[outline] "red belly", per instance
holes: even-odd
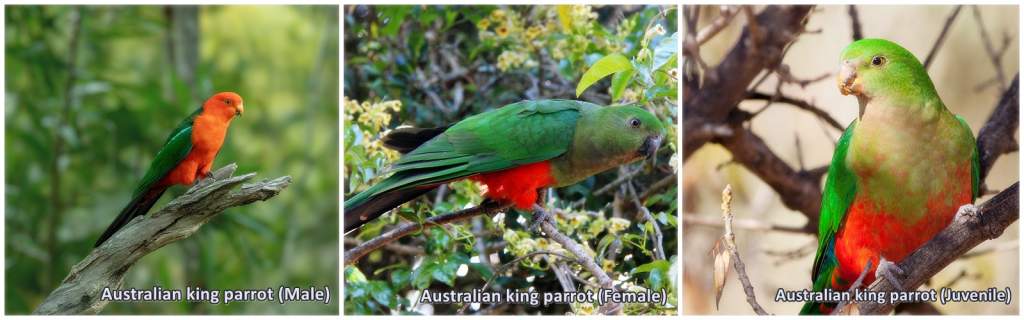
[[[949,185],[927,205],[928,214],[917,221],[907,221],[899,218],[900,214],[882,206],[875,206],[867,196],[857,196],[849,209],[847,218],[836,236],[835,252],[838,264],[838,271],[833,277],[833,288],[844,291],[860,274],[869,260],[872,265],[863,283],[870,283],[874,281],[875,269],[879,262],[879,255],[893,262],[898,262],[935,236],[939,232],[946,227],[953,218],[959,207],[972,202],[971,171],[968,165],[964,170],[959,170],[949,181],[965,181]],[[954,199],[947,203],[948,196]]]
[[[548,161],[542,161],[504,170],[474,175],[470,179],[486,185],[488,190],[485,196],[491,199],[504,202],[512,202],[517,208],[525,210],[531,209],[538,199],[537,189],[544,188],[554,184],[554,180],[551,174],[551,167]]]

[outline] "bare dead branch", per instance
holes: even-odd
[[[844,127],[834,118],[827,112],[820,108],[804,100],[784,95],[775,96],[760,92],[748,92],[746,98],[753,100],[763,100],[787,104],[808,112],[814,115],[825,122],[830,126],[840,131],[844,131]]]
[[[803,30],[806,19],[812,8],[811,6],[768,6],[759,13],[754,21],[760,26],[761,33],[756,52],[752,46],[752,36],[747,28],[722,62],[714,68],[705,72],[703,86],[690,95],[684,90],[683,118],[686,119],[684,123],[683,161],[711,139],[706,135],[697,135],[693,132],[705,124],[723,124],[731,112],[745,96],[748,86],[755,77],[765,69],[772,69],[781,62],[784,49],[795,40]]]
[[[808,218],[807,228],[817,229],[821,197],[820,182],[824,172],[796,171],[775,154],[759,136],[739,125],[733,125],[734,135],[713,140],[729,149],[735,162],[739,163],[756,175],[778,193],[782,201],[787,207],[802,213]]]
[[[108,302],[101,299],[104,288],[119,289],[128,270],[141,258],[173,242],[184,239],[197,232],[200,227],[227,209],[265,200],[275,196],[290,184],[291,178],[286,176],[250,184],[242,184],[256,176],[255,172],[239,176],[232,176],[237,166],[231,164],[213,172],[212,177],[198,182],[184,194],[168,203],[164,208],[147,216],[136,217],[72,268],[65,280],[32,313],[38,315],[95,314],[102,310]]]

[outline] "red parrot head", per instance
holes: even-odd
[[[244,111],[244,106],[242,98],[237,94],[233,92],[220,92],[209,98],[203,105],[204,112],[215,114],[222,116],[226,119],[230,119],[236,116],[241,116]]]

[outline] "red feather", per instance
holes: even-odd
[[[493,200],[505,202],[512,201],[517,209],[530,210],[537,201],[537,190],[554,184],[555,180],[551,175],[551,167],[549,161],[542,161],[504,170],[474,175],[470,179],[486,185],[488,190],[485,196]]]

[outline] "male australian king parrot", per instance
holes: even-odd
[[[223,143],[230,123],[236,116],[240,116],[244,111],[242,98],[234,92],[221,92],[212,96],[197,110],[181,122],[169,136],[153,160],[145,174],[134,190],[131,200],[95,243],[97,247],[104,242],[135,217],[146,214],[168,188],[174,185],[191,185],[194,181],[209,176],[213,162]]]
[[[842,94],[856,96],[860,106],[858,118],[849,125],[837,144],[827,176],[820,213],[819,244],[812,272],[813,291],[846,291],[871,262],[863,284],[871,284],[878,275],[901,286],[893,275],[903,272],[895,265],[946,227],[954,217],[960,206],[973,203],[979,193],[979,171],[978,152],[973,134],[965,120],[949,111],[943,103],[925,69],[912,53],[891,41],[879,39],[864,39],[852,43],[842,52],[838,84]],[[813,301],[805,304],[800,314],[829,314],[837,303]]]
[[[387,178],[345,201],[345,233],[349,232],[392,209],[448,182],[467,178],[487,185],[486,197],[494,201],[513,204],[520,209],[531,209],[537,200],[539,188],[569,186],[595,174],[641,158],[654,156],[665,134],[665,128],[654,115],[637,106],[614,106],[604,107],[585,102],[568,100],[540,100],[519,102],[469,117],[447,127],[427,129],[395,129],[384,138],[384,144],[405,154],[389,168],[391,175]]]

